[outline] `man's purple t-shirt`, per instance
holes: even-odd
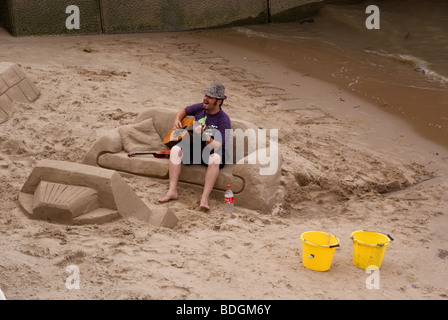
[[[203,108],[203,103],[198,103],[185,108],[187,115],[193,115],[197,121],[206,116],[207,116],[205,124],[206,125],[205,130],[213,139],[221,143],[221,147],[223,151],[226,150],[224,154],[229,155],[226,148],[228,140],[229,131],[226,137],[226,129],[229,130],[231,129],[231,122],[229,117],[222,109],[217,113],[212,115],[207,113]],[[217,135],[214,133],[217,129],[220,133],[220,135]]]

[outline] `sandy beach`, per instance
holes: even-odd
[[[10,119],[0,125],[0,288],[10,300],[47,299],[302,299],[306,300],[327,299],[448,299],[448,193],[448,149],[423,138],[401,119],[383,111],[372,101],[360,99],[345,89],[293,70],[262,54],[215,39],[212,31],[144,34],[34,37],[14,38],[0,28],[0,61],[16,62],[42,93],[34,103],[16,103]],[[120,219],[101,225],[69,226],[29,219],[19,207],[17,199],[19,191],[38,161],[46,159],[80,162],[95,140],[109,130],[132,123],[146,108],[155,106],[175,109],[202,101],[202,92],[214,81],[225,84],[228,98],[223,107],[230,116],[252,122],[261,128],[279,128],[279,144],[283,159],[281,185],[274,210],[269,215],[246,209],[243,203],[236,203],[233,215],[224,214],[223,193],[212,193],[209,213],[200,212],[198,203],[202,189],[179,185],[179,200],[161,204],[156,201],[167,189],[167,181],[123,174],[126,182],[148,206],[169,206],[180,220],[173,229],[159,228],[136,220]],[[351,232],[363,229],[390,234],[395,239],[387,248],[380,272],[380,288],[368,289],[365,282],[369,274],[353,265]],[[302,264],[300,233],[313,230],[327,232],[341,239],[328,272],[307,270]],[[80,289],[67,290],[68,265],[77,265],[80,271]]]

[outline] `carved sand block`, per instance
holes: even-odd
[[[49,218],[52,220],[66,220],[75,219],[84,214],[97,211],[100,207],[97,190],[87,187],[70,185],[50,182],[41,180],[35,191],[33,199],[33,214],[37,218],[44,219]],[[97,212],[93,215],[98,215],[107,217],[111,220],[118,216],[118,211],[108,209],[101,212]]]
[[[116,171],[75,163],[61,161],[43,160],[35,167],[19,193],[19,203],[30,218],[68,224],[102,224],[117,218],[135,218],[159,226],[171,228],[177,223],[178,218],[167,209],[163,208],[154,212],[142,201]]]
[[[29,80],[24,72],[17,64],[9,62],[0,62],[0,123],[5,122],[9,117],[12,111],[12,106],[13,102],[24,103],[34,102],[39,96],[40,92],[31,80]]]

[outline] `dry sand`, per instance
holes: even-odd
[[[17,62],[42,92],[35,103],[15,105],[11,118],[0,126],[0,287],[8,299],[448,299],[448,209],[447,180],[448,150],[419,137],[406,124],[338,87],[286,69],[280,64],[255,53],[215,42],[204,32],[150,34],[14,38],[0,30],[0,61]],[[167,189],[167,181],[126,175],[125,180],[147,204],[172,207],[180,221],[174,229],[158,228],[132,220],[119,220],[99,226],[67,226],[31,220],[20,210],[17,200],[18,192],[39,160],[46,159],[80,162],[95,140],[110,129],[131,123],[146,107],[159,106],[176,109],[202,100],[202,91],[214,81],[225,83],[228,98],[223,108],[232,116],[256,123],[263,128],[279,128],[279,142],[283,158],[282,181],[275,209],[268,215],[245,209],[243,203],[236,203],[234,215],[224,214],[222,194],[212,194],[210,213],[201,212],[198,207],[201,189],[179,187],[179,201],[157,204],[157,199]],[[387,248],[380,272],[380,289],[366,288],[367,272],[353,266],[351,233],[359,228],[391,234],[395,239]],[[339,236],[341,246],[336,251],[331,269],[325,273],[308,270],[302,266],[300,233],[312,230],[324,231]],[[80,290],[67,290],[68,265],[77,265],[80,271]]]

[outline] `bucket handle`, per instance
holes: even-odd
[[[341,246],[338,244],[333,245],[329,246],[329,248],[333,248]]]
[[[389,241],[394,241],[394,238],[388,234],[386,236],[391,240]],[[383,247],[386,243],[380,243],[376,245],[379,247]]]

